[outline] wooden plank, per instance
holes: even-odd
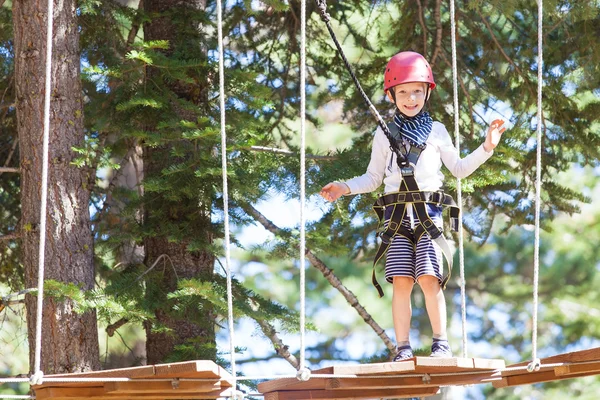
[[[326,381],[329,378],[315,378],[311,377],[309,381],[303,382],[295,378],[283,378],[264,382],[257,384],[258,391],[261,393],[265,393],[277,391],[304,390],[325,389]]]
[[[329,400],[340,399],[369,399],[425,397],[437,394],[439,391],[439,387],[430,387],[426,388],[414,388],[392,389],[356,390],[335,390],[337,391],[323,390],[295,391],[283,391],[267,393],[263,396],[265,400],[293,400],[316,399],[325,399]]]
[[[89,387],[66,388],[62,387],[49,387],[36,390],[36,399],[69,400],[85,400],[89,399],[100,400],[132,400],[133,397],[146,400],[182,399],[183,400],[206,399],[215,399],[227,396],[230,390],[223,391],[222,389],[210,392],[194,393],[166,393],[126,394],[115,394],[113,395],[105,393],[103,387],[97,387],[93,388]]]
[[[501,359],[491,359],[473,358],[474,369],[487,369],[496,370],[505,369],[506,365],[505,361]]]
[[[454,357],[450,358],[424,357],[415,357],[415,372],[420,373],[439,373],[456,372],[466,370],[473,370],[474,366],[473,359],[469,358]]]
[[[148,365],[146,366],[141,366],[125,368],[106,370],[84,372],[76,373],[62,374],[46,375],[47,378],[73,378],[94,377],[92,378],[109,377],[132,378],[150,377],[154,375],[154,365]]]
[[[196,360],[175,363],[152,365],[117,369],[66,374],[48,375],[44,378],[101,378],[114,377],[136,379],[159,378],[194,378],[201,379],[222,378],[222,387],[231,387],[233,379],[231,374],[212,361],[204,360]],[[49,386],[56,387],[92,387],[97,386],[97,382],[74,382],[64,383],[48,381],[42,385],[34,385],[33,389]]]
[[[56,400],[71,399],[81,398],[79,399],[96,398],[104,395],[104,388],[100,383],[100,386],[90,387],[65,388],[59,387],[48,387],[35,389],[35,393],[36,399],[50,399]]]
[[[348,390],[352,389],[356,390],[369,389],[415,388],[430,387],[448,386],[467,385],[491,382],[493,380],[499,380],[501,377],[492,377],[492,372],[484,372],[480,374],[458,374],[450,376],[436,376],[434,375],[401,377],[403,376],[379,378],[332,378],[327,380],[325,389],[330,390]]]
[[[526,371],[522,374],[518,375],[504,376],[499,380],[493,381],[492,383],[494,387],[499,388],[512,386],[525,385],[560,380],[570,379],[588,376],[597,374],[597,372],[580,373],[569,375],[556,375],[554,369],[548,369],[530,373]]]
[[[395,362],[378,363],[355,365],[341,365],[333,366],[333,374],[338,375],[362,375],[385,374],[395,374],[413,372],[415,371],[415,364],[414,359],[408,359],[410,360]]]
[[[600,361],[600,347],[595,348],[566,353],[561,354],[541,359],[542,365],[546,364],[563,363],[574,363],[590,361]],[[531,361],[524,361],[519,363],[510,365],[509,367],[527,366]]]
[[[220,378],[224,373],[223,377],[231,377],[229,373],[224,370],[212,361],[206,360],[199,360],[195,361],[191,361],[165,364],[155,365],[155,372],[153,376],[163,378],[169,378],[173,377],[184,378]]]
[[[221,385],[219,380],[206,381],[208,382],[186,381],[161,381],[151,382],[147,381],[139,382],[106,382],[104,385],[105,392],[111,394],[146,394],[159,392],[160,393],[192,393],[211,392],[221,389]]]
[[[135,378],[146,378],[159,377],[163,378],[178,377],[211,378],[229,378],[232,376],[225,370],[212,361],[206,360],[189,361],[125,368],[77,373],[47,375],[46,378],[78,378],[91,377],[95,378],[106,377]]]
[[[583,364],[571,364],[557,367],[554,369],[557,376],[570,375],[584,373],[596,374],[600,374],[600,361],[598,362],[589,363]]]

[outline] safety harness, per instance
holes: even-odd
[[[372,206],[379,219],[378,235],[381,239],[381,243],[377,251],[373,264],[372,281],[378,292],[380,297],[384,295],[383,291],[376,278],[376,264],[381,260],[388,250],[394,237],[398,235],[406,237],[415,246],[423,234],[427,233],[430,237],[441,249],[448,263],[448,274],[442,279],[441,286],[444,290],[451,275],[453,261],[451,248],[443,235],[443,230],[436,225],[430,217],[427,211],[426,202],[444,207],[450,207],[450,221],[452,230],[457,231],[460,210],[451,196],[441,191],[420,191],[414,175],[414,168],[425,146],[410,145],[408,152],[403,144],[400,136],[399,129],[395,123],[391,122],[387,126],[396,142],[394,144],[390,138],[390,147],[396,158],[402,176],[402,180],[398,192],[390,193],[380,196]],[[402,220],[406,212],[407,204],[412,204],[419,220],[419,224],[412,233],[402,226]],[[385,211],[388,207],[392,209],[387,227],[384,225],[385,217]]]

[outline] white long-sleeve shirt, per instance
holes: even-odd
[[[463,159],[459,157],[445,126],[439,122],[434,122],[429,136],[426,142],[426,148],[421,154],[415,167],[415,177],[420,190],[425,191],[436,191],[442,188],[444,176],[441,170],[442,162],[456,178],[465,178],[475,171],[479,166],[492,156],[493,150],[488,153],[484,149],[483,144]],[[365,174],[344,182],[349,186],[351,194],[365,193],[375,191],[383,181],[385,185],[385,193],[398,192],[402,177],[395,156],[391,150],[389,142],[382,130],[378,127],[373,140],[371,158]]]

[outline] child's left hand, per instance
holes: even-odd
[[[502,135],[506,129],[504,125],[505,121],[501,119],[495,119],[491,124],[487,132],[486,139],[484,143],[484,148],[486,152],[492,151],[498,144]]]

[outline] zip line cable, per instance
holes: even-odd
[[[457,198],[456,202],[460,211],[458,221],[459,262],[460,276],[461,302],[462,340],[462,357],[467,358],[466,302],[464,251],[463,228],[462,197],[462,183],[460,178],[457,178]],[[451,35],[452,57],[453,95],[454,123],[455,146],[458,155],[460,158],[460,143],[459,120],[458,85],[457,53],[456,34],[455,7],[455,0],[450,0],[450,7]]]
[[[540,237],[540,214],[541,192],[541,173],[542,121],[543,117],[542,108],[543,72],[543,0],[538,0],[537,39],[538,39],[537,72],[537,89],[536,142],[536,162],[535,201],[535,228],[534,251],[533,304],[532,339],[532,360],[528,367],[528,372],[538,371],[541,366],[541,362],[537,355],[537,338],[539,274],[540,264],[539,259]]]
[[[364,91],[349,62],[346,57],[344,52],[331,26],[330,21],[331,17],[327,12],[327,4],[326,0],[315,0],[317,7],[322,19],[325,23],[329,33],[344,64],[361,96],[368,107],[370,112],[376,119],[378,124],[389,141],[391,146],[399,147],[395,144],[395,140],[387,125],[369,98]],[[399,151],[394,151],[398,157],[398,162],[403,157]],[[398,148],[394,148],[394,150],[398,150]]]

